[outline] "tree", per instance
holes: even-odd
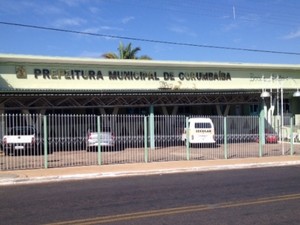
[[[118,48],[119,54],[118,56],[116,53],[110,52],[103,54],[102,57],[108,59],[138,59],[147,60],[151,60],[151,58],[149,56],[145,55],[143,55],[139,57],[137,57],[137,51],[138,53],[141,49],[142,48],[138,47],[132,49],[131,43],[130,43],[126,46],[125,47],[121,41]]]

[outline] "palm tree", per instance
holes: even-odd
[[[118,48],[119,54],[118,56],[116,53],[110,52],[103,54],[102,57],[108,59],[138,59],[147,60],[151,60],[151,58],[149,56],[145,55],[143,55],[139,57],[135,56],[137,55],[137,53],[142,49],[138,47],[132,49],[131,43],[130,43],[126,46],[125,47],[121,41]]]

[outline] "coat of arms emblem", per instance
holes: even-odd
[[[16,66],[16,77],[19,79],[25,79],[27,78],[27,74],[26,70],[24,66]]]

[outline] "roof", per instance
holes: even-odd
[[[195,67],[199,68],[203,67],[204,68],[211,67],[215,68],[248,69],[265,69],[288,70],[300,70],[300,64],[269,64],[247,63],[240,63],[218,62],[208,62],[186,61],[168,61],[146,60],[136,60],[114,59],[90,58],[62,57],[54,56],[25,55],[6,54],[0,54],[0,62],[14,62],[33,63],[68,64],[94,65],[120,66],[136,66],[138,67],[143,66],[170,67],[187,67],[191,68]]]

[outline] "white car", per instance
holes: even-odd
[[[9,131],[7,135],[4,135],[2,142],[3,144],[3,148],[6,155],[14,154],[17,151],[25,151],[29,153],[30,153],[34,150],[36,150],[36,131],[34,127],[28,126],[19,126],[17,127],[12,127]]]
[[[92,149],[97,149],[99,143],[100,145],[100,147],[107,147],[114,148],[115,146],[116,140],[115,135],[111,132],[110,127],[102,127],[100,133],[99,132],[100,136],[98,139],[98,132],[93,131],[89,131],[88,133],[87,142],[87,151],[94,150]]]
[[[182,141],[186,141],[188,137],[188,139],[190,144],[212,143],[215,143],[214,135],[215,137],[214,125],[211,119],[209,118],[190,118],[188,121],[188,125],[189,129],[187,133],[186,127],[182,135]],[[188,132],[188,136],[187,138],[187,134]]]

